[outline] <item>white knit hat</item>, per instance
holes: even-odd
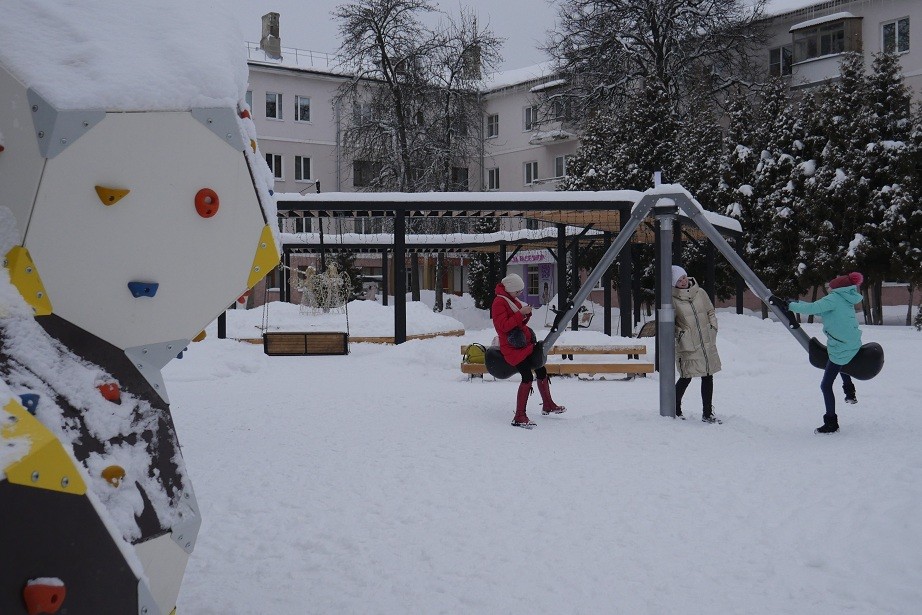
[[[676,265],[672,265],[672,286],[675,287],[677,283],[680,278],[687,275],[686,271],[681,267]]]
[[[512,293],[520,291],[524,289],[524,283],[522,279],[519,275],[512,273],[503,278],[501,282],[504,287],[508,292]]]

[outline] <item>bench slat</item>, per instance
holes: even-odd
[[[343,332],[266,332],[263,337],[264,353],[270,356],[296,356],[319,355],[348,355],[348,335]]]
[[[594,346],[572,345],[554,345],[547,355],[580,354],[627,354],[631,355],[647,353],[647,347],[641,343],[636,345],[612,345]],[[461,354],[463,355],[467,349],[468,345],[461,345]]]
[[[654,373],[654,367],[653,363],[631,362],[615,364],[595,363],[584,364],[574,363],[549,363],[545,366],[549,374],[560,375],[572,375],[585,373],[589,374],[600,373],[622,373],[627,374]],[[487,370],[484,364],[466,364],[461,364],[461,372],[467,374],[486,374]]]

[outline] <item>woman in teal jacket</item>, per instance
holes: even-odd
[[[861,332],[859,328],[854,306],[862,301],[862,297],[858,289],[863,281],[863,275],[857,272],[853,272],[846,275],[840,276],[829,282],[830,294],[815,302],[792,301],[787,306],[793,312],[804,314],[813,314],[821,316],[823,321],[823,331],[827,338],[828,360],[820,387],[824,397],[825,407],[824,424],[815,431],[819,433],[833,433],[838,431],[838,426],[833,389],[835,378],[841,374],[846,403],[857,404],[856,389],[851,377],[841,371],[841,367],[853,359],[861,347]]]

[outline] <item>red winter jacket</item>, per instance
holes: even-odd
[[[531,335],[526,325],[531,315],[525,316],[519,311],[514,311],[507,300],[502,297],[508,297],[520,309],[524,304],[507,292],[501,283],[495,287],[496,296],[491,307],[492,320],[499,340],[501,352],[504,358],[509,364],[514,366],[519,364],[532,353],[534,346],[531,340]],[[525,347],[518,349],[512,348],[507,341],[507,334],[515,328],[522,328],[529,342]]]

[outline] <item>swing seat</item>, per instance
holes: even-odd
[[[517,373],[517,369],[505,360],[498,346],[491,346],[485,349],[484,362],[488,373],[498,379],[507,379]]]
[[[848,363],[842,366],[842,372],[858,380],[869,380],[875,377],[882,369],[884,362],[884,352],[879,343],[872,342],[862,345],[855,357]],[[809,359],[812,366],[825,370],[828,359],[827,347],[814,337],[809,342]]]
[[[265,332],[263,336],[264,353],[269,356],[299,356],[322,355],[348,355],[348,334],[344,332]]]

